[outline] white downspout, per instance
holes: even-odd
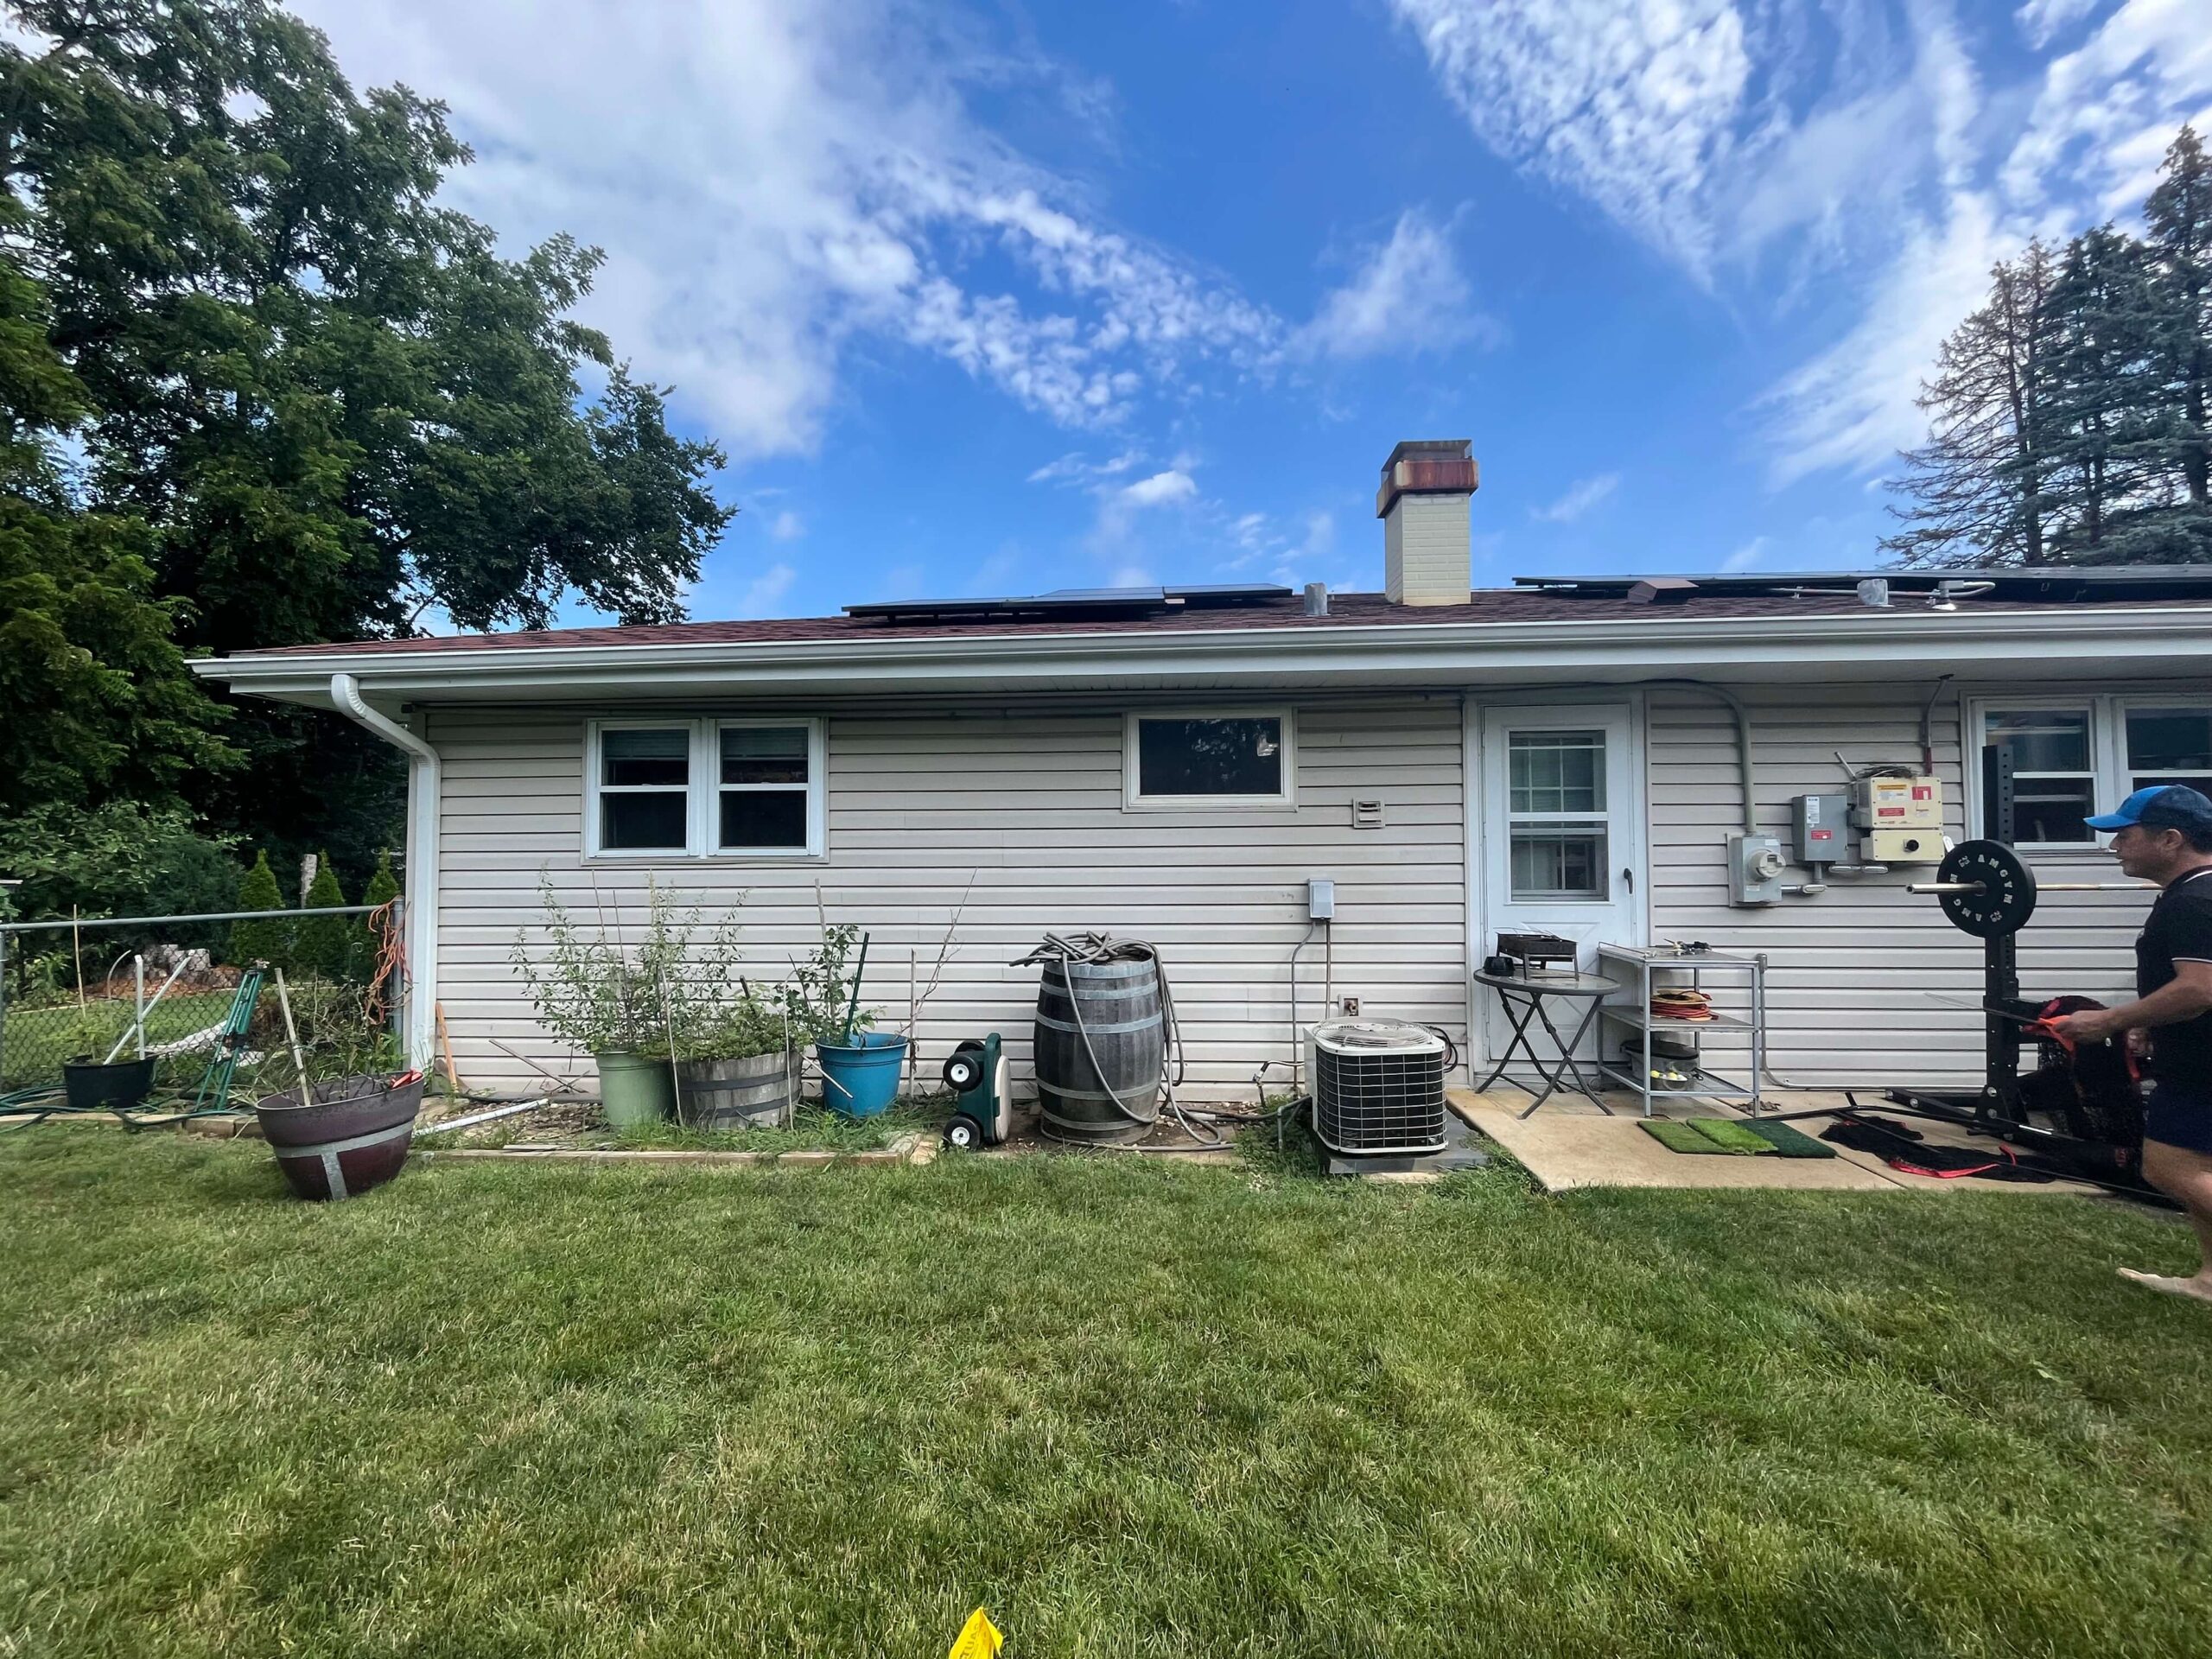
[[[340,712],[410,756],[404,886],[404,945],[407,965],[405,1039],[410,1065],[426,1068],[432,1063],[436,978],[438,836],[442,769],[437,752],[422,738],[365,702],[354,675],[340,673],[332,677],[329,690],[334,705]]]

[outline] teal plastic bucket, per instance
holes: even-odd
[[[850,1045],[817,1044],[816,1053],[824,1079],[823,1103],[843,1116],[858,1118],[877,1116],[887,1110],[895,1098],[907,1048],[906,1039],[891,1033],[860,1032]]]

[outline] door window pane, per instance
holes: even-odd
[[[804,727],[729,727],[721,731],[721,782],[725,785],[758,785],[804,784],[807,782],[808,734]]]
[[[1510,837],[1510,870],[1511,897],[1516,901],[1561,899],[1604,900],[1609,898],[1607,834],[1604,823],[1515,825]]]
[[[2082,820],[2094,811],[2095,779],[2092,764],[2088,710],[2075,709],[1991,712],[1985,716],[1984,744],[2011,758],[2014,779],[2012,839],[2021,843],[2090,843],[2096,837]],[[1993,836],[2004,835],[1993,773],[1988,774],[1983,807],[1983,827]]]
[[[1514,813],[1589,813],[1605,811],[1605,734],[1601,731],[1516,731],[1509,735],[1509,778],[1510,810]]]
[[[805,790],[760,790],[725,791],[721,798],[721,846],[725,850],[758,849],[804,849],[807,843],[807,795]]]
[[[1276,716],[1222,718],[1145,718],[1138,720],[1138,793],[1142,797],[1279,797],[1284,793],[1281,719]]]
[[[601,846],[607,850],[683,850],[686,843],[687,794],[683,791],[651,790],[601,794]]]
[[[601,733],[602,785],[614,786],[684,786],[688,782],[690,732],[683,728],[661,729],[610,729]]]

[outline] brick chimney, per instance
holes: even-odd
[[[1478,469],[1469,439],[1400,442],[1382,467],[1376,511],[1385,524],[1386,594],[1391,603],[1415,605],[1467,604],[1471,585],[1470,507],[1472,493],[1478,487]]]

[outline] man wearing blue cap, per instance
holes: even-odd
[[[2202,1260],[2193,1277],[2170,1277],[2122,1268],[2122,1275],[2149,1287],[2212,1302],[2212,800],[2194,788],[2175,785],[2137,790],[2112,813],[2086,819],[2092,828],[2113,834],[2109,849],[2130,877],[2157,882],[2162,887],[2137,942],[2137,1001],[2116,1007],[2067,1014],[2051,1024],[2077,1042],[2146,1033],[2151,1084],[2146,1101],[2143,1175],[2183,1205],[2199,1238]]]

